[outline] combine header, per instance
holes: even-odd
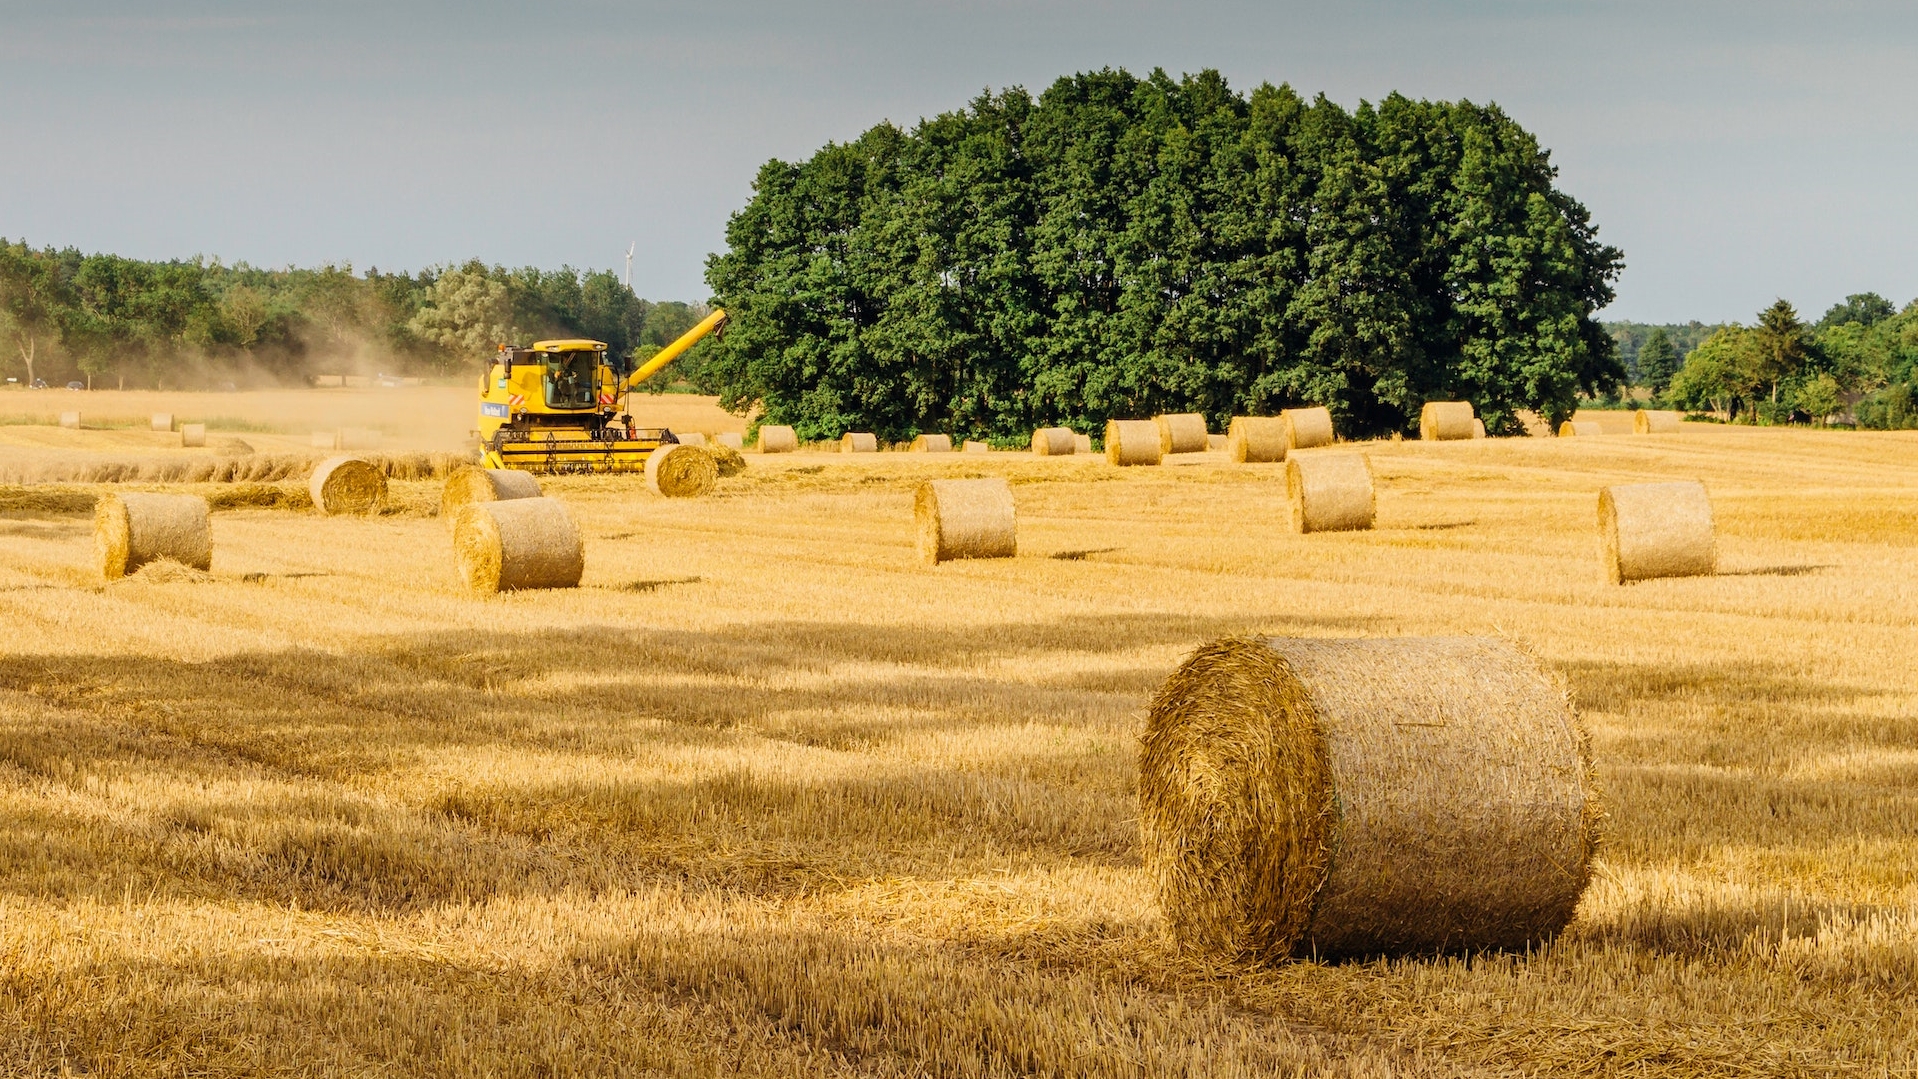
[[[717,310],[622,380],[608,359],[606,343],[588,340],[544,340],[527,347],[503,345],[480,383],[478,432],[485,451],[484,466],[540,473],[607,473],[644,471],[646,456],[661,445],[679,441],[670,429],[639,427],[619,406],[630,391],[663,369],[709,333],[723,332],[726,312]]]

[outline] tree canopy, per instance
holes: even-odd
[[[1585,207],[1557,188],[1548,152],[1496,106],[1412,100],[1396,94],[1353,110],[1267,84],[1239,95],[1213,70],[1181,78],[1106,70],[1061,78],[1036,99],[1016,87],[903,130],[887,122],[801,162],[770,161],[759,171],[752,200],[728,221],[726,250],[708,260],[707,282],[733,322],[698,374],[731,408],[751,407],[816,439],[856,428],[899,440],[925,430],[1016,438],[1041,425],[1097,426],[1109,417],[1198,410],[1212,419],[1324,403],[1353,434],[1410,429],[1426,399],[1471,399],[1492,430],[1517,430],[1516,410],[1533,408],[1555,422],[1571,413],[1579,393],[1612,387],[1624,377],[1611,339],[1591,316],[1610,301],[1622,255],[1599,242]]]

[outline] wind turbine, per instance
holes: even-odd
[[[625,259],[625,269],[624,284],[630,290],[630,284],[632,264],[637,241],[630,243]]]

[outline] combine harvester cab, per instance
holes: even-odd
[[[630,414],[619,411],[622,398],[696,344],[704,335],[724,327],[725,311],[717,311],[623,379],[608,360],[606,343],[588,340],[542,340],[529,347],[503,346],[480,382],[478,433],[485,450],[484,467],[513,469],[543,474],[643,472],[647,456],[661,445],[678,441],[669,429],[638,427]]]

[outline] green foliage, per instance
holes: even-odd
[[[1425,399],[1470,398],[1494,430],[1513,430],[1519,407],[1565,418],[1578,396],[1622,380],[1612,341],[1590,316],[1611,299],[1620,253],[1599,244],[1585,208],[1555,188],[1548,154],[1497,108],[1392,97],[1352,112],[1266,84],[1241,97],[1210,70],[1181,80],[1108,70],[1061,79],[1035,101],[1021,89],[985,96],[906,132],[886,123],[800,163],[767,162],[749,203],[728,222],[727,250],[708,261],[708,281],[733,325],[698,365],[699,377],[735,410],[761,404],[769,421],[793,424],[805,439],[861,428],[895,441],[932,429],[971,437],[1016,438],[1043,424],[1097,429],[1107,417],[1200,410],[1212,421],[1299,404],[1326,404],[1352,433],[1410,430]]]
[[[1918,374],[1918,300],[1899,312],[1875,293],[1853,295],[1813,328],[1799,320],[1792,305],[1781,299],[1760,313],[1754,325],[1723,327],[1688,355],[1669,386],[1668,397],[1678,407],[1712,411],[1749,422],[1853,422],[1862,427],[1901,428],[1918,425],[1911,411]]]
[[[76,376],[149,386],[215,384],[242,379],[299,379],[310,373],[349,370],[451,370],[485,356],[509,336],[582,337],[606,341],[618,357],[686,321],[689,305],[640,301],[609,272],[510,270],[473,261],[411,275],[328,265],[313,269],[266,270],[205,260],[150,262],[0,241],[0,365],[56,384]]]
[[[1897,314],[1897,309],[1891,301],[1874,292],[1848,295],[1843,303],[1832,305],[1819,322],[1819,329],[1856,323],[1868,328]]]
[[[1657,327],[1647,338],[1644,344],[1637,350],[1635,366],[1639,383],[1650,389],[1654,396],[1663,395],[1679,366],[1679,355],[1664,327]]]

